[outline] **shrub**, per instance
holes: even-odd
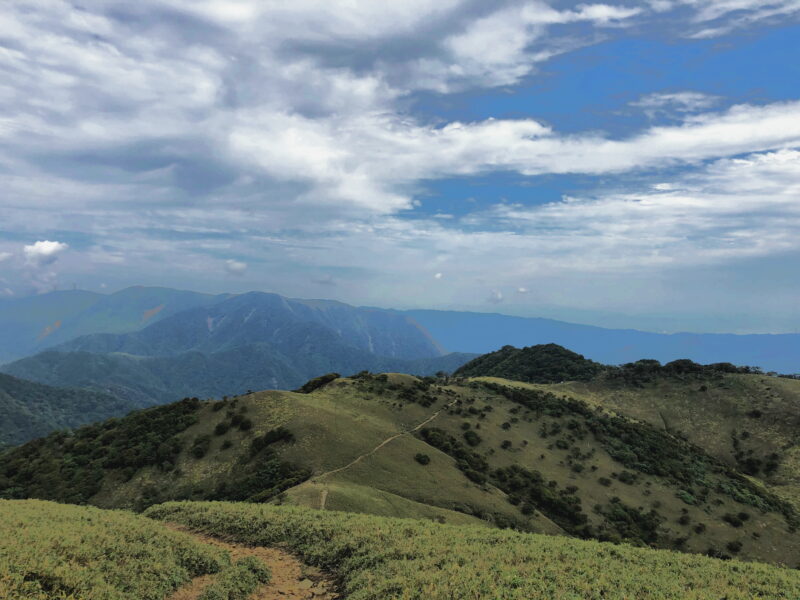
[[[308,394],[323,387],[329,383],[339,378],[341,374],[335,373],[329,373],[317,377],[310,380],[302,386],[294,391],[298,393]]]
[[[271,573],[264,563],[252,556],[248,556],[239,560],[231,567],[225,570],[216,578],[212,584],[203,591],[198,600],[246,600],[258,586],[269,582],[271,578]]]
[[[726,522],[732,526],[737,528],[743,526],[744,522],[739,516],[731,513],[727,513],[721,518]]]
[[[726,547],[731,553],[735,554],[741,551],[743,545],[741,541],[736,540],[728,543]]]
[[[417,453],[414,458],[420,465],[428,465],[430,462],[430,457],[426,454],[421,453]]]
[[[599,477],[598,481],[601,485],[607,487],[611,486],[612,482],[612,480],[608,478],[604,477]]]
[[[211,436],[207,435],[202,435],[197,437],[194,441],[190,451],[191,454],[194,458],[199,459],[203,458],[209,450],[211,442]]]
[[[239,429],[242,431],[249,431],[253,426],[253,421],[248,418],[243,418],[239,424]]]
[[[505,450],[510,449],[512,445],[512,442],[509,440],[504,440],[501,444],[501,448]]]
[[[215,435],[219,436],[223,435],[228,432],[229,428],[230,428],[230,424],[224,421],[219,423],[215,426],[214,433]]]
[[[704,533],[706,530],[706,525],[703,523],[700,523],[696,524],[694,528],[693,528],[695,533],[700,534]]]
[[[476,432],[472,430],[467,430],[463,435],[465,440],[468,445],[474,447],[480,444],[482,440]]]

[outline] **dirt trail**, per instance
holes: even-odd
[[[313,483],[317,483],[322,479],[328,476],[347,470],[367,457],[375,453],[395,439],[417,431],[438,417],[441,412],[456,404],[457,400],[454,400],[437,411],[427,419],[410,429],[393,435],[383,441],[371,450],[358,456],[351,462],[339,468],[325,472],[312,478]],[[320,505],[321,510],[325,510],[325,505],[328,493],[327,489],[321,490]]]
[[[202,543],[218,546],[228,551],[233,561],[249,556],[253,556],[263,561],[272,573],[271,582],[256,589],[248,600],[299,600],[304,599],[331,600],[339,598],[331,578],[317,569],[306,565],[289,553],[278,548],[252,547],[197,533],[174,524],[164,524],[168,528],[190,534]],[[196,600],[214,580],[215,575],[206,575],[194,579],[171,595],[167,600]]]

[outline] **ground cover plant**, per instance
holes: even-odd
[[[419,521],[310,510],[305,508],[247,504],[175,502],[151,507],[145,514],[155,519],[178,523],[195,530],[253,545],[285,544],[307,562],[338,575],[348,600],[452,600],[483,600],[487,598],[509,600],[657,599],[662,600],[785,600],[800,598],[800,574],[797,570],[620,545],[467,526],[457,527]]]
[[[94,508],[64,505],[43,501],[0,501],[0,598],[8,600],[163,600],[174,590],[196,576],[221,571],[229,565],[229,559],[226,551],[197,542],[190,535],[170,530],[146,518],[122,511],[107,511]]]

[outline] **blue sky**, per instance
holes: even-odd
[[[409,0],[403,3],[241,0],[168,0],[88,4],[43,0],[9,3],[0,18],[0,294],[14,297],[66,287],[108,291],[135,284],[164,285],[216,292],[260,289],[301,297],[326,297],[364,305],[484,310],[661,331],[795,332],[798,328],[800,235],[800,0],[659,0],[605,3],[542,1]]]

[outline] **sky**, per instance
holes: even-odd
[[[800,0],[656,0],[612,2],[429,0],[395,2],[316,0],[169,0],[107,1],[11,0],[0,13],[0,296],[16,297],[72,287],[106,292],[141,283],[213,292],[271,291],[294,297],[332,298],[358,305],[486,311],[659,331],[800,332]]]

